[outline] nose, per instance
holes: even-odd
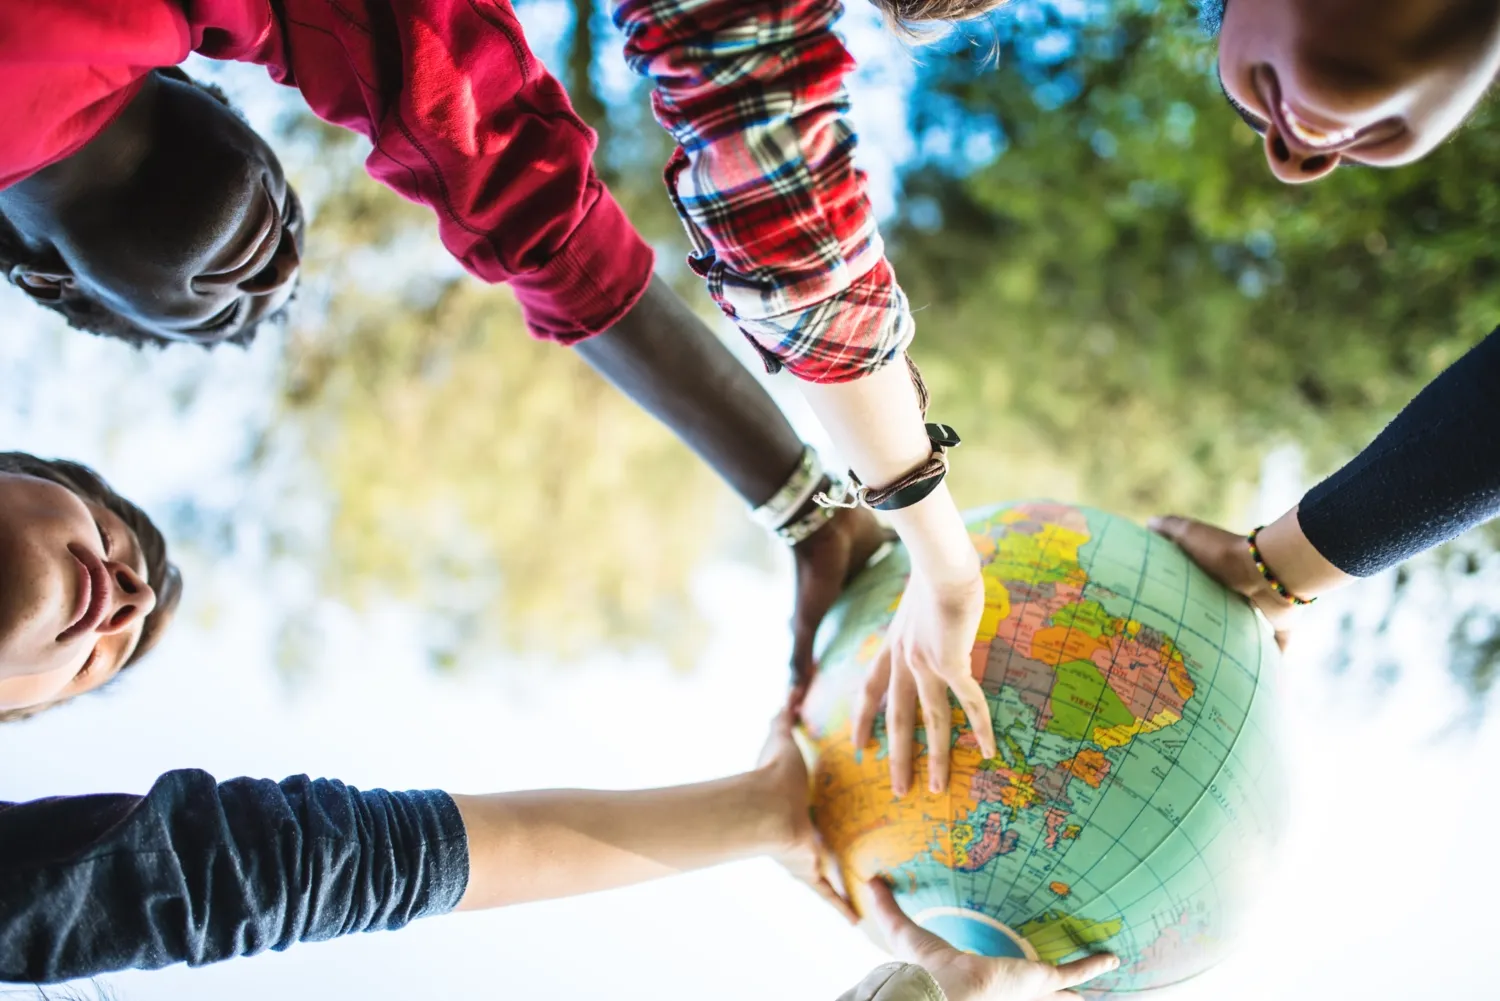
[[[1324,153],[1306,154],[1287,144],[1276,122],[1271,122],[1263,135],[1267,160],[1273,175],[1283,182],[1290,184],[1302,184],[1316,181],[1328,176],[1338,167],[1339,153]]]
[[[251,295],[267,295],[287,287],[295,281],[300,267],[300,255],[292,226],[282,226],[278,246],[270,261],[260,271],[238,283],[239,290]]]
[[[151,614],[156,607],[157,597],[153,589],[128,564],[112,561],[105,562],[110,590],[106,614],[95,631],[100,634],[108,635],[124,631],[140,620]]]

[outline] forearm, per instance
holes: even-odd
[[[760,505],[780,488],[800,459],[804,444],[759,382],[659,276],[653,278],[650,286],[629,314],[607,331],[578,345],[578,351],[593,368],[669,428],[712,467],[752,508]]]
[[[913,382],[903,357],[858,380],[835,383],[800,383],[802,393],[861,481],[874,487],[886,486],[926,461],[932,451]],[[946,482],[920,503],[888,514],[891,522],[910,552],[915,565],[936,581],[966,580],[974,574],[976,556]]]
[[[455,797],[469,837],[471,876],[459,909],[474,910],[606,890],[759,855],[774,849],[783,835],[784,811],[779,809],[762,773],[754,772],[706,783],[644,791],[614,792],[570,790]]]
[[[1462,533],[1500,512],[1500,331],[1496,331],[1429,384],[1358,457],[1305,495],[1295,515],[1307,540],[1329,563],[1352,576],[1367,577]],[[1267,563],[1283,573],[1267,552]]]

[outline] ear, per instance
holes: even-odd
[[[63,266],[42,268],[24,264],[16,264],[10,270],[8,276],[12,284],[39,302],[56,302],[62,299],[66,291],[73,288],[75,284],[74,275]]]

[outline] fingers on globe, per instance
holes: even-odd
[[[919,680],[918,691],[922,709],[928,754],[929,788],[932,793],[942,793],[947,787],[950,768],[951,726],[952,722],[948,696],[948,685],[942,678],[930,673],[924,673]]]
[[[816,669],[814,653],[815,640],[818,627],[837,596],[837,592],[830,596],[818,582],[799,582],[795,609],[791,624],[793,639],[792,657],[790,665],[794,686],[805,686],[810,683]]]
[[[917,925],[902,911],[889,886],[882,877],[877,877],[867,882],[873,903],[873,916],[888,948],[897,956],[910,962],[919,962],[936,949],[950,948],[945,941]]]
[[[911,786],[917,707],[917,689],[910,668],[904,665],[894,666],[891,673],[890,694],[886,708],[888,749],[892,787],[894,794],[899,797],[905,796]]]
[[[1100,953],[1061,965],[1052,969],[1053,981],[1051,986],[1054,990],[1065,991],[1083,984],[1118,968],[1120,962],[1116,956],[1106,953]]]
[[[1164,516],[1155,516],[1148,520],[1147,526],[1150,531],[1176,542],[1180,542],[1183,535],[1190,522],[1184,517],[1177,515],[1166,515]]]
[[[989,759],[997,756],[997,747],[992,718],[988,702],[982,687],[968,672],[966,665],[963,672],[950,681],[955,695],[966,715],[968,722],[974,733],[984,758]]]
[[[889,646],[884,646],[878,654],[864,685],[857,696],[852,736],[855,750],[859,751],[867,747],[872,740],[874,720],[889,687],[891,656]]]
[[[849,924],[858,924],[859,918],[851,903],[837,891],[831,882],[823,873],[821,864],[812,878],[804,880],[810,887],[841,914]]]

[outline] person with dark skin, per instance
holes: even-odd
[[[298,264],[301,211],[268,147],[209,93],[170,68],[189,53],[266,64],[276,80],[300,87],[317,113],[372,139],[371,173],[406,196],[433,206],[446,245],[479,278],[511,282],[537,335],[577,345],[597,368],[664,419],[755,507],[794,478],[801,448],[752,383],[700,325],[663,330],[632,315],[651,299],[662,314],[685,314],[650,277],[649,249],[629,229],[587,164],[594,137],[573,117],[559,86],[535,64],[509,7],[403,0],[388,9],[291,0],[195,5],[149,0],[118,10],[101,0],[57,9],[3,0],[0,10],[0,104],[12,102],[14,124],[0,139],[0,263],[15,286],[83,327],[140,341],[244,341],[287,301]],[[678,201],[700,239],[695,258],[721,288],[741,281],[766,299],[789,286],[788,314],[760,318],[780,332],[751,334],[771,356],[779,338],[822,367],[801,388],[863,480],[877,486],[898,480],[919,458],[941,476],[899,359],[914,330],[909,309],[883,259],[853,154],[840,78],[853,65],[832,34],[833,6],[812,3],[802,12],[703,0],[619,4],[634,63],[658,83],[658,111],[686,148],[697,195]],[[1221,31],[1219,75],[1231,104],[1266,136],[1267,163],[1285,181],[1318,180],[1344,162],[1396,167],[1426,154],[1463,122],[1500,68],[1500,9],[1493,0],[1207,0],[1204,20]],[[929,731],[947,729],[946,689],[953,688],[981,734],[989,712],[967,672],[966,652],[983,603],[977,570],[951,498],[940,483],[927,499],[891,515],[924,573],[871,683],[863,720],[885,699],[901,752],[891,756],[898,790],[909,783],[918,700]],[[811,623],[880,534],[870,517],[838,514],[819,535],[837,532],[817,547],[798,546],[797,667],[811,669]],[[762,95],[787,90],[799,115],[698,128],[734,100],[722,72],[707,90],[691,70],[711,57],[714,30],[738,46],[744,21],[787,25],[757,34],[766,53],[735,49],[733,79]],[[745,239],[737,219],[780,218],[775,203],[794,207],[784,217],[835,220],[834,247],[778,259]],[[879,0],[887,19],[899,28],[982,16],[998,0]],[[714,174],[755,161],[768,125],[785,126],[771,145],[809,169],[751,180]],[[871,350],[844,352],[829,333],[858,340],[877,330]],[[834,269],[836,280],[795,270],[808,258]],[[946,758],[930,769],[935,786],[946,782]],[[793,38],[808,66],[783,57]],[[715,208],[715,189],[737,192]],[[828,359],[862,358],[853,368]]]
[[[573,346],[600,373],[670,427],[756,509],[794,479],[809,452],[757,381],[651,269],[652,255],[592,171],[593,133],[575,117],[563,91],[526,50],[509,8],[481,12],[447,0],[412,0],[396,22],[374,10],[352,25],[319,0],[250,3],[213,10],[194,21],[178,3],[154,0],[117,19],[106,3],[38,17],[36,6],[5,0],[0,3],[0,107],[12,105],[18,123],[0,138],[0,263],[12,285],[82,329],[142,344],[249,342],[260,324],[282,313],[294,290],[306,233],[301,205],[275,154],[214,89],[197,84],[170,64],[188,54],[182,38],[205,55],[265,63],[277,79],[300,87],[317,113],[372,137],[371,173],[403,194],[433,206],[444,243],[481,279],[511,282],[534,334]],[[813,632],[845,583],[886,537],[869,511],[820,512],[801,494],[796,510],[774,511],[776,525],[802,526],[791,543],[795,562],[794,663],[803,677],[811,671]],[[430,67],[407,80],[391,46],[410,46],[410,64]],[[464,94],[489,102],[476,117],[465,117]],[[470,45],[465,61],[447,59],[456,38]],[[321,48],[330,32],[343,39],[337,58]],[[162,58],[156,71],[139,67],[141,50]],[[359,82],[383,75],[386,85],[369,94]]]

